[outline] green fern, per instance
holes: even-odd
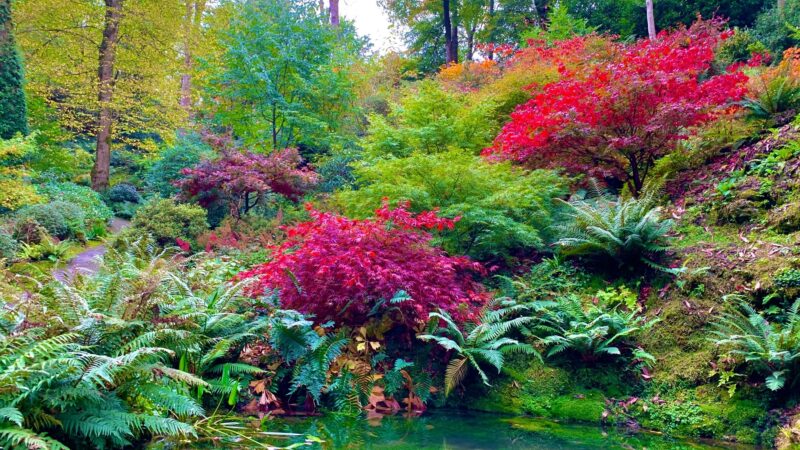
[[[573,295],[565,297],[544,309],[533,325],[525,331],[536,337],[547,350],[546,357],[554,357],[566,352],[573,352],[587,362],[603,358],[625,358],[627,353],[634,361],[654,362],[653,357],[634,345],[633,338],[638,334],[650,329],[659,319],[648,320],[638,315],[638,311],[624,312],[617,307],[608,310],[603,307],[592,305],[584,305],[579,297]]]
[[[638,199],[611,199],[601,196],[592,200],[583,200],[563,203],[568,207],[568,223],[557,228],[560,237],[556,243],[564,255],[597,257],[614,261],[619,267],[636,268],[641,265],[667,272],[674,271],[665,267],[660,262],[670,245],[669,233],[673,225],[672,220],[664,220],[660,217],[661,211],[651,194]]]
[[[713,325],[711,341],[724,349],[726,354],[744,363],[756,373],[762,375],[768,389],[775,391],[782,389],[788,380],[794,381],[798,373],[798,361],[800,361],[800,300],[798,300],[786,311],[784,323],[771,322],[746,303],[741,302],[734,311],[719,314]]]
[[[504,364],[504,356],[510,353],[522,353],[540,356],[533,347],[527,344],[505,336],[513,331],[524,328],[533,318],[527,315],[520,315],[528,308],[508,300],[497,300],[483,309],[477,322],[465,324],[463,332],[447,312],[441,311],[430,314],[431,324],[429,333],[418,335],[417,338],[426,342],[434,342],[446,350],[453,351],[455,358],[449,362],[445,375],[445,396],[449,395],[464,380],[470,367],[477,372],[484,384],[489,385],[489,377],[480,365],[484,363],[493,366],[499,374]]]

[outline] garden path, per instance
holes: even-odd
[[[87,249],[74,257],[67,262],[66,266],[53,271],[53,275],[57,280],[64,281],[68,280],[77,273],[91,274],[97,270],[100,257],[106,252],[106,245],[98,245]],[[129,226],[130,221],[116,217],[111,220],[110,229],[112,235],[118,233]]]

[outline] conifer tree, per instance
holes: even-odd
[[[26,101],[23,86],[24,78],[22,64],[15,43],[11,15],[11,0],[0,0],[0,138],[9,139],[19,132],[27,135]]]

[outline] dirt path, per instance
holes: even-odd
[[[53,271],[53,275],[57,280],[64,281],[70,279],[77,273],[89,274],[93,273],[97,270],[100,258],[105,254],[106,250],[105,245],[99,245],[87,249],[67,262],[66,266]],[[111,222],[110,227],[111,235],[116,234],[130,225],[129,221],[114,217]]]

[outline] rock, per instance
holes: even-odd
[[[796,202],[781,206],[780,208],[773,210],[769,217],[769,224],[773,227],[775,231],[786,234],[800,230],[800,202]]]
[[[749,222],[758,216],[759,211],[754,202],[748,199],[736,199],[720,207],[717,212],[717,223],[733,223],[740,224]]]

